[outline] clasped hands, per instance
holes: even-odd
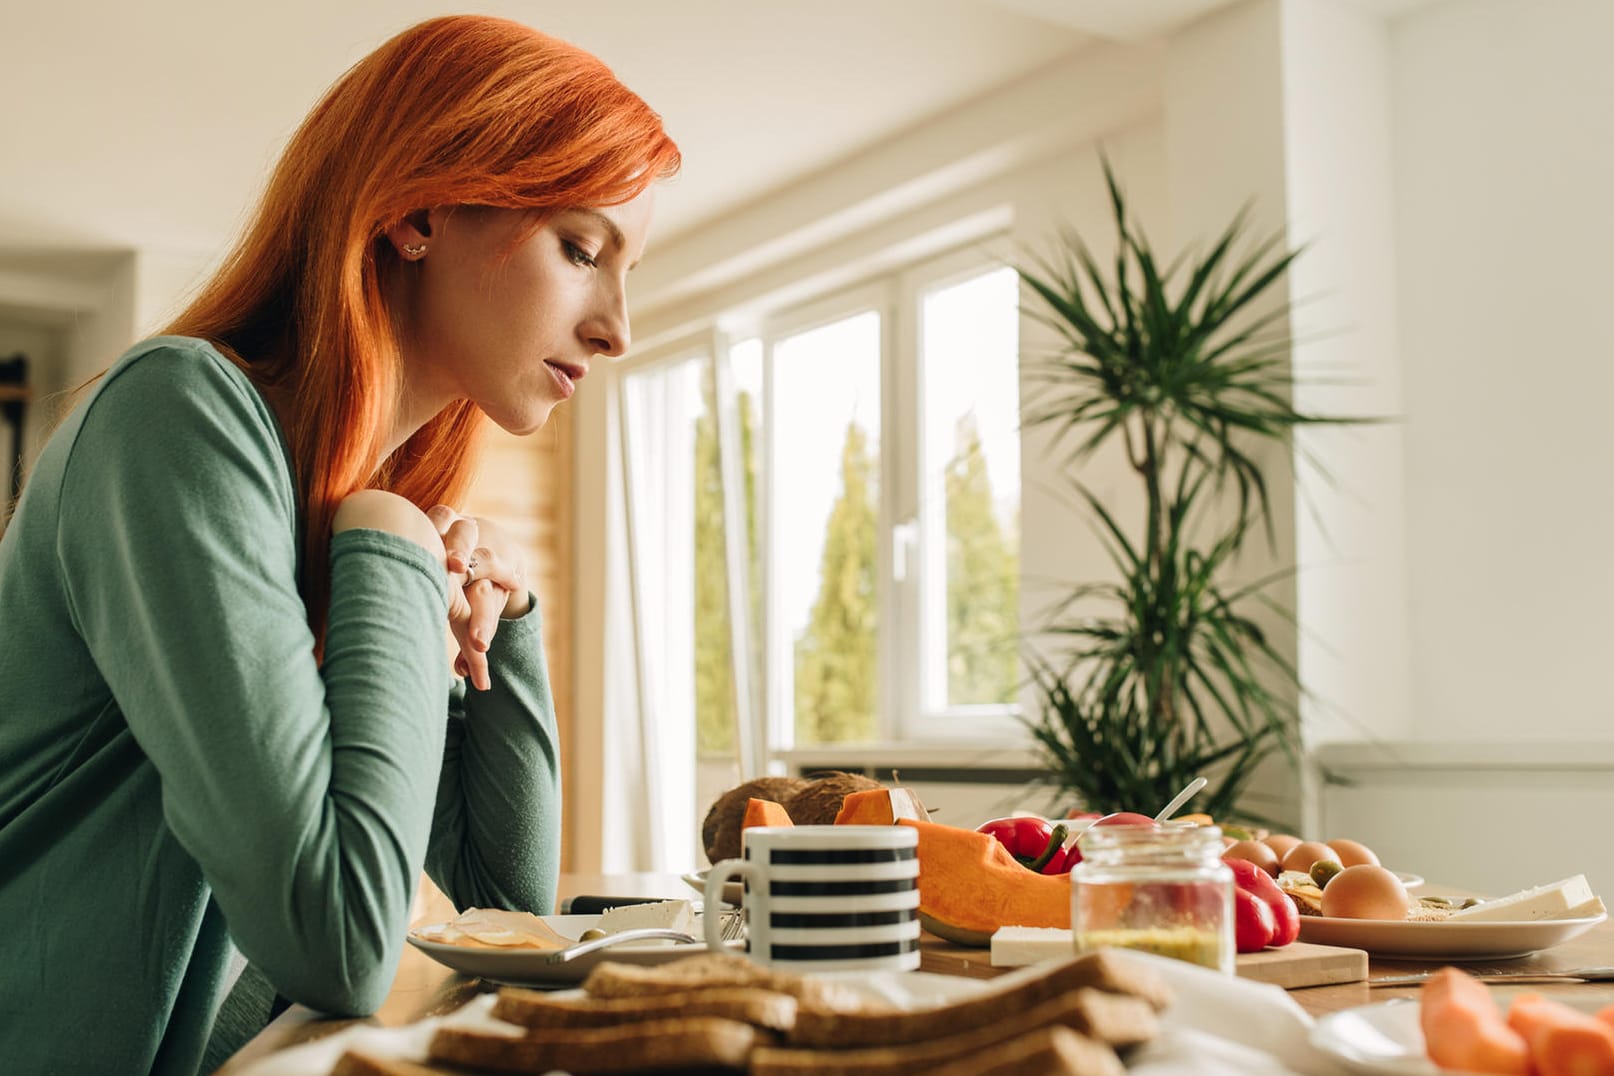
[[[468,679],[472,686],[482,691],[490,688],[487,654],[501,618],[510,619],[526,615],[531,604],[525,573],[524,558],[519,548],[492,522],[460,514],[447,505],[437,505],[425,513],[442,540],[450,586],[449,624],[460,650],[454,661],[454,674]]]

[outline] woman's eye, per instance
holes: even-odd
[[[596,267],[596,262],[594,257],[577,245],[569,241],[563,241],[563,246],[567,257],[573,264],[584,267],[592,268]]]

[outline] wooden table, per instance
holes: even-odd
[[[452,1011],[488,987],[480,981],[461,976],[408,945],[404,951],[392,989],[371,1023],[395,1027],[428,1016]],[[1507,970],[1547,971],[1597,965],[1614,965],[1614,923],[1613,919],[1558,947],[1522,959],[1460,965],[1476,973]],[[327,1035],[358,1021],[326,1018],[301,1006],[292,1006],[218,1071],[226,1076],[275,1051]],[[566,874],[560,878],[560,898],[587,894],[679,898],[693,894],[676,874]],[[1291,990],[1289,995],[1314,1016],[1400,997],[1416,997],[1418,986],[1369,988],[1364,982]],[[921,971],[976,978],[992,978],[1006,970],[990,967],[988,950],[963,948],[925,934],[921,942]],[[1531,983],[1527,989],[1549,995],[1592,998],[1599,1004],[1614,1004],[1614,983]],[[1445,963],[1371,958],[1369,978],[1425,971]],[[445,897],[429,888],[417,909],[416,922],[438,922],[453,918],[454,910]],[[1425,887],[1425,892],[1455,892],[1437,887]]]

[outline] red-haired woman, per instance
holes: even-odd
[[[166,335],[137,345],[100,378],[43,449],[0,548],[0,1028],[0,1055],[8,1072],[195,1073],[263,1025],[277,996],[339,1014],[372,1012],[390,987],[422,865],[456,903],[550,912],[558,865],[558,745],[538,626],[518,550],[492,525],[456,514],[482,415],[513,433],[538,429],[598,356],[620,355],[629,343],[624,281],[645,247],[654,181],[677,170],[678,154],[657,116],[591,55],[510,21],[453,16],[407,29],[355,66],[331,89],[292,138],[244,238]]]

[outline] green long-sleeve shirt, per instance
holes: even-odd
[[[298,590],[299,508],[288,452],[274,415],[245,376],[204,341],[159,337],[122,357],[46,444],[0,547],[0,1056],[8,1073],[195,1073],[222,997],[233,944],[286,998],[337,1014],[367,1013],[381,1002],[394,974],[422,864],[457,904],[550,911],[558,864],[559,789],[556,732],[536,613],[500,625],[489,655],[493,689],[468,693],[450,678],[444,641],[448,583],[441,565],[414,543],[380,531],[345,531],[331,541],[331,597],[325,663],[318,665]]]

